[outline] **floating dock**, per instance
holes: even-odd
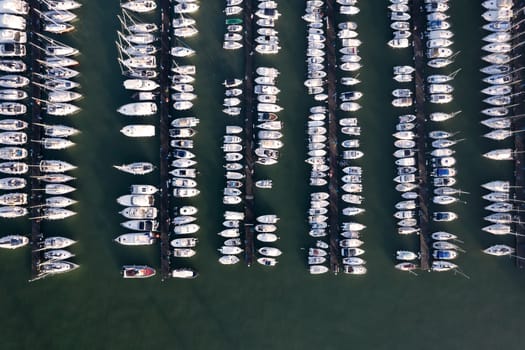
[[[42,110],[40,102],[41,98],[41,88],[35,84],[31,84],[28,91],[30,99],[28,109],[31,113],[29,130],[32,140],[38,140],[42,138],[42,128],[34,123],[42,123]],[[31,281],[39,276],[39,266],[42,260],[42,246],[44,237],[41,231],[41,219],[35,219],[31,221],[31,231],[30,242],[32,259],[31,268]],[[29,217],[35,217],[40,216],[39,209],[43,202],[43,195],[38,191],[32,191],[41,187],[41,181],[37,178],[40,174],[38,167],[32,166],[29,169],[29,177],[28,184],[30,192],[28,203],[30,208]],[[35,11],[41,9],[41,5],[39,1],[35,0],[30,0],[29,2],[32,13],[28,16],[27,27],[29,42],[35,43],[39,37],[34,33],[39,33],[41,28],[40,17]],[[41,68],[38,60],[42,59],[42,50],[32,45],[27,45],[28,70],[27,75],[40,74]],[[30,164],[37,165],[42,158],[42,144],[38,142],[31,142],[29,145],[29,156]]]
[[[170,218],[170,199],[171,195],[169,167],[169,148],[170,144],[169,129],[170,123],[169,119],[170,101],[170,83],[169,78],[171,66],[170,41],[171,13],[170,0],[160,0],[161,14],[160,39],[161,46],[160,49],[160,96],[159,100],[160,122],[159,130],[160,138],[160,204],[159,223],[160,247],[161,279],[164,280],[170,277],[170,244],[169,240]]]
[[[417,156],[418,170],[420,179],[418,192],[420,207],[419,211],[420,239],[421,269],[429,270],[430,262],[429,246],[431,243],[429,228],[430,215],[428,206],[430,198],[426,158],[426,132],[425,125],[426,121],[425,108],[425,79],[424,75],[425,65],[425,45],[422,39],[423,33],[425,29],[425,16],[423,12],[424,0],[413,0],[411,7],[411,16],[412,20],[411,27],[414,51],[415,83],[415,112],[417,124]]]
[[[331,271],[338,274],[340,267],[339,228],[339,210],[338,206],[339,198],[339,186],[338,181],[339,171],[337,134],[338,132],[338,122],[335,114],[337,107],[336,74],[337,67],[336,56],[335,10],[335,0],[327,0],[326,9],[326,31],[327,35],[326,39],[327,61],[327,79],[328,103],[328,153],[330,170],[329,171],[329,182],[328,186],[329,192],[329,237],[330,243],[329,254],[330,258],[329,260]]]
[[[245,138],[244,153],[245,165],[244,169],[245,179],[245,192],[244,205],[245,215],[244,219],[245,241],[245,262],[249,267],[253,263],[255,254],[254,239],[255,210],[254,201],[254,183],[253,179],[255,159],[254,154],[254,145],[253,130],[255,109],[254,104],[254,77],[255,67],[254,58],[253,11],[252,0],[244,1],[243,17],[244,35],[244,40],[243,44],[245,57],[245,71],[243,88],[244,94],[244,109],[245,117],[244,124]]]

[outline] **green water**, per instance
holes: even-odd
[[[366,156],[360,163],[365,168],[366,214],[359,220],[368,226],[365,234],[368,275],[361,278],[327,275],[312,277],[306,273],[304,249],[309,243],[305,213],[308,203],[305,128],[308,107],[313,104],[302,85],[304,73],[305,24],[300,18],[304,11],[303,1],[280,1],[282,16],[278,23],[283,49],[277,57],[257,59],[261,63],[274,65],[282,71],[278,84],[286,137],[279,165],[258,170],[257,177],[272,176],[274,189],[256,193],[256,206],[261,213],[274,212],[280,216],[278,246],[284,253],[277,268],[269,270],[259,266],[220,266],[216,261],[221,240],[216,235],[222,220],[221,190],[224,183],[220,146],[225,124],[236,120],[221,113],[223,88],[220,84],[225,77],[243,76],[242,54],[222,51],[223,20],[222,1],[203,1],[198,16],[199,37],[188,41],[199,53],[192,61],[198,66],[196,89],[199,97],[194,109],[201,122],[196,140],[201,195],[193,203],[199,207],[200,241],[197,256],[190,261],[202,276],[192,281],[173,280],[162,283],[159,278],[140,281],[123,281],[118,274],[119,267],[126,263],[145,263],[159,267],[158,247],[128,248],[117,246],[111,240],[122,232],[115,198],[125,193],[132,182],[138,180],[112,169],[110,165],[139,160],[158,161],[158,142],[125,139],[118,130],[129,121],[114,110],[131,99],[122,87],[115,47],[118,1],[90,0],[79,11],[78,31],[64,39],[81,49],[82,112],[69,120],[82,131],[73,150],[60,153],[60,158],[76,163],[78,215],[61,223],[45,224],[45,235],[64,234],[80,241],[73,249],[81,268],[70,274],[29,283],[30,259],[29,249],[0,253],[0,350],[23,349],[331,349],[349,348],[372,349],[520,349],[524,277],[509,258],[490,258],[479,251],[486,246],[499,242],[480,230],[484,213],[479,184],[499,177],[510,178],[512,167],[483,160],[479,154],[497,146],[482,139],[480,81],[481,7],[469,1],[452,1],[451,20],[456,34],[454,48],[462,51],[452,69],[463,68],[455,81],[455,101],[449,110],[463,110],[462,114],[446,124],[447,130],[457,130],[468,140],[457,146],[459,188],[469,192],[468,204],[453,206],[461,218],[449,228],[463,238],[467,252],[457,260],[470,279],[447,274],[421,272],[418,277],[394,271],[393,250],[415,246],[415,237],[403,238],[396,235],[393,204],[400,198],[393,188],[393,133],[397,113],[390,105],[390,91],[396,86],[391,78],[392,65],[410,63],[410,53],[390,50],[385,44],[391,35],[387,20],[386,1],[360,1],[361,13],[355,18],[359,25],[363,63],[360,88],[365,94],[359,115],[363,133],[361,140]],[[155,174],[143,180],[156,183]]]

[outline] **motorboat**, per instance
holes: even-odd
[[[240,260],[237,256],[233,255],[223,255],[225,256],[221,256],[218,261],[222,264],[225,265],[232,265],[238,263]]]
[[[114,165],[113,167],[119,170],[130,174],[137,175],[143,175],[147,174],[151,172],[155,169],[155,167],[152,163],[146,162],[136,162],[134,163],[125,164],[119,165]]]
[[[458,218],[458,216],[456,213],[452,212],[439,212],[439,211],[433,213],[433,221],[438,222],[449,222],[454,220]]]
[[[417,265],[411,262],[403,262],[395,265],[395,268],[402,271],[412,271],[419,268]]]
[[[3,28],[25,31],[26,27],[26,21],[24,17],[22,16],[11,14],[1,13],[0,16],[0,27]]]
[[[173,195],[178,198],[186,198],[193,197],[197,196],[200,192],[198,189],[194,188],[174,188],[173,191]]]
[[[152,102],[136,102],[121,106],[117,111],[122,114],[130,116],[145,116],[154,115],[157,111],[157,107],[156,103]]]
[[[121,226],[131,230],[142,231],[153,231],[157,230],[159,224],[158,221],[152,220],[130,220],[121,223]]]
[[[16,249],[25,246],[29,243],[29,241],[28,237],[20,235],[8,235],[0,238],[0,248],[9,249]]]
[[[154,194],[158,192],[158,188],[154,186],[150,185],[132,184],[130,190],[132,195],[139,195],[137,194],[146,195],[150,195]]]
[[[178,225],[174,227],[174,233],[177,234],[192,234],[197,232],[200,228],[200,226],[196,224],[191,223],[189,224]]]
[[[154,203],[154,196],[151,194],[130,194],[128,195],[124,195],[117,198],[117,203],[124,206],[145,206],[143,207],[152,206]]]
[[[115,242],[123,245],[132,246],[152,245],[155,241],[155,237],[152,232],[135,232],[123,234],[115,238]]]
[[[272,247],[262,247],[258,249],[259,254],[270,257],[276,257],[281,255],[282,253],[278,248]]]
[[[124,265],[122,268],[121,273],[123,277],[124,278],[129,279],[134,278],[148,278],[153,277],[156,273],[155,269],[145,265]]]
[[[173,256],[179,258],[188,258],[193,256],[197,253],[196,252],[194,249],[188,248],[174,248],[173,251]]]
[[[156,82],[152,80],[144,79],[128,79],[123,82],[125,89],[131,90],[146,91],[152,91],[158,88],[159,84]]]
[[[199,275],[197,271],[193,269],[189,268],[178,268],[173,270],[172,271],[171,276],[174,278],[189,279],[193,279],[197,277]]]
[[[450,260],[455,259],[458,255],[458,253],[454,250],[434,250],[432,254],[432,255],[434,259],[443,260]]]
[[[391,47],[394,48],[406,48],[410,46],[410,41],[406,38],[395,38],[390,40],[389,40],[387,44]]]
[[[125,136],[130,137],[151,137],[155,135],[155,127],[154,125],[144,124],[131,124],[133,125],[128,125],[124,127],[120,130]]]
[[[264,266],[274,266],[278,263],[277,259],[276,259],[272,257],[260,257],[262,258],[258,258],[257,261],[258,263]]]
[[[410,261],[421,258],[420,257],[420,255],[410,251],[403,250],[400,250],[396,251],[396,259],[399,260],[406,261]]]

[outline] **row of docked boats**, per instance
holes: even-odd
[[[520,224],[519,216],[520,207],[520,203],[516,201],[511,192],[513,188],[509,181],[495,180],[482,184],[482,188],[490,192],[483,195],[482,198],[490,203],[483,208],[490,213],[483,218],[488,224],[481,229],[483,231],[498,237],[517,234],[514,229],[516,224]],[[488,254],[498,256],[510,255],[514,254],[515,249],[503,244],[496,244],[483,251]]]
[[[514,19],[513,1],[507,0],[494,0],[481,2],[485,12],[481,15],[487,23],[482,26],[486,34],[483,38],[482,59],[487,65],[480,70],[487,75],[481,80],[488,85],[480,91],[484,96],[483,102],[488,106],[481,112],[489,118],[481,122],[491,129],[484,137],[495,141],[504,142],[515,133],[512,129],[512,117],[508,117],[517,95],[513,93],[515,83],[519,81],[515,73],[517,57],[513,50],[520,44],[514,45],[513,41],[520,35],[513,35],[513,21],[519,19]],[[518,212],[520,207],[511,194],[512,187],[508,181],[496,180],[481,185],[490,192],[483,195],[483,199],[490,203],[484,209],[490,212],[483,219],[489,223],[482,230],[499,238],[503,235],[515,235],[514,225],[519,222]],[[485,158],[496,160],[512,160],[515,156],[514,148],[497,148],[482,154]],[[487,254],[497,256],[509,256],[515,254],[515,249],[502,243],[490,246],[482,251]]]
[[[397,234],[404,235],[418,234],[420,230],[417,213],[419,193],[419,177],[416,159],[418,152],[415,130],[417,126],[416,116],[412,114],[403,114],[398,116],[398,123],[393,134],[395,151],[393,155],[395,159],[396,171],[394,179],[396,191],[401,194],[402,199],[394,205],[396,210],[393,216],[398,220]],[[410,44],[411,29],[410,24],[411,15],[408,1],[391,1],[388,7],[390,11],[391,28],[393,32],[393,38],[386,44],[394,49],[408,48]],[[415,260],[419,259],[419,254],[406,250],[397,250],[396,255],[397,262],[395,268],[404,271],[412,271],[420,267]],[[413,91],[407,87],[393,89],[392,93],[393,99],[391,103],[394,108],[410,108],[413,104]],[[393,67],[393,80],[400,84],[412,82],[415,68],[409,65],[398,65]]]
[[[329,215],[339,216],[339,213],[329,213],[331,197],[327,186],[331,177],[328,132],[328,108],[319,102],[325,102],[330,98],[341,99],[340,109],[344,111],[354,111],[360,108],[354,105],[363,94],[358,91],[346,91],[332,97],[325,92],[327,72],[325,62],[326,50],[325,45],[332,45],[327,40],[327,27],[325,26],[324,1],[307,1],[304,19],[308,24],[307,35],[308,46],[306,52],[307,60],[307,76],[304,84],[307,89],[308,94],[312,96],[317,105],[311,107],[307,123],[308,145],[308,157],[305,161],[311,166],[310,183],[315,189],[310,195],[310,206],[308,210],[309,235],[316,240],[308,250],[308,265],[310,274],[321,274],[329,271],[327,264],[329,256]],[[344,217],[353,217],[365,211],[358,206],[362,201],[361,167],[351,165],[352,161],[363,157],[363,152],[359,150],[359,141],[360,129],[356,117],[345,117],[334,121],[345,139],[339,146],[343,149],[339,163],[344,165],[341,188],[343,193],[340,198],[347,206],[341,210]],[[359,238],[359,232],[365,226],[356,222],[343,222],[341,229],[341,238],[337,239],[340,246],[344,272],[350,274],[366,274],[365,260],[360,257],[365,251],[359,247],[364,243]],[[343,75],[355,72],[361,67],[358,48],[361,43],[357,36],[357,23],[350,21],[343,21],[337,25],[337,36],[341,41],[340,69]],[[344,15],[358,14],[359,10],[353,2],[338,1],[338,11]],[[356,77],[343,76],[340,81],[344,87],[354,86],[360,82]]]
[[[481,48],[485,54],[482,58],[488,65],[480,70],[484,73],[489,75],[482,80],[489,85],[480,91],[486,96],[482,101],[488,105],[481,113],[493,117],[481,122],[494,130],[487,133],[483,136],[496,141],[503,141],[512,135],[510,119],[505,119],[514,101],[513,87],[517,78],[512,70],[515,57],[512,57],[512,42],[514,38],[512,34],[512,2],[504,2],[486,3],[482,4],[486,11],[482,16],[488,23],[483,26],[487,33],[483,40],[486,44]],[[496,160],[514,160],[515,151],[511,148],[501,148],[492,150],[483,154],[485,158]],[[494,120],[502,122],[509,120],[508,127],[495,128]]]
[[[226,33],[224,34],[223,47],[226,50],[237,50],[243,47],[243,21],[242,17],[243,7],[243,0],[226,0],[226,6],[224,12],[226,16],[225,24],[226,26]]]
[[[277,105],[280,90],[276,85],[276,81],[280,73],[276,68],[270,67],[257,67],[256,72],[257,74],[256,83],[254,87],[254,93],[257,97],[258,103],[257,107],[258,111],[255,127],[257,131],[256,137],[257,141],[257,146],[255,150],[256,159],[256,163],[265,166],[277,164],[280,156],[280,149],[285,145],[281,139],[284,135],[282,131],[284,124],[279,118],[277,113],[283,109]]]
[[[172,46],[171,53],[173,57],[171,68],[172,73],[171,82],[173,109],[172,118],[169,131],[170,141],[170,183],[173,189],[172,193],[176,206],[171,217],[170,223],[173,228],[170,244],[173,250],[173,257],[172,264],[177,267],[172,271],[172,278],[194,278],[198,275],[197,271],[188,266],[188,259],[197,254],[198,237],[196,235],[201,228],[197,223],[198,208],[192,205],[190,201],[200,194],[197,181],[197,163],[193,138],[196,134],[200,119],[193,115],[192,109],[197,96],[194,85],[197,69],[195,65],[188,61],[197,53],[184,41],[191,40],[198,33],[197,21],[190,16],[198,11],[200,5],[195,1],[179,0],[173,7],[174,12]]]
[[[306,52],[307,72],[304,84],[309,95],[313,97],[314,101],[325,101],[328,97],[326,90],[326,69],[325,60],[326,52],[325,48],[326,36],[323,11],[324,11],[325,1],[307,1],[303,18],[307,23],[307,48]],[[329,195],[326,191],[312,191],[310,195],[310,205],[308,209],[309,236],[315,239],[315,243],[308,248],[307,264],[311,274],[321,274],[330,271],[327,265],[329,244],[328,229]],[[327,135],[326,120],[327,109],[323,106],[315,106],[310,108],[310,113],[307,124],[308,144],[308,157],[305,161],[311,166],[310,175],[310,185],[314,189],[328,185],[327,173],[330,169],[327,160],[328,139]]]
[[[75,257],[75,254],[66,249],[77,242],[73,240],[65,237],[55,236],[57,237],[49,237],[40,242],[34,249],[42,252],[41,256],[42,260],[37,264],[38,275],[33,279],[38,279],[54,275],[61,274],[72,271],[78,268],[79,265],[67,260]]]
[[[38,74],[39,83],[46,93],[46,99],[37,101],[44,104],[47,117],[57,116],[61,117],[74,115],[81,110],[76,103],[84,96],[76,90],[80,89],[80,84],[74,80],[80,73],[73,68],[79,63],[73,57],[79,54],[79,50],[53,38],[38,34],[40,44],[35,47],[41,50],[44,56],[42,74]],[[78,202],[67,195],[76,189],[66,183],[74,178],[66,173],[77,168],[75,165],[61,160],[42,160],[39,165],[39,170],[42,175],[39,179],[48,182],[43,188],[43,192],[51,196],[44,197],[43,203],[33,209],[32,219],[61,220],[73,216],[76,212],[67,208]],[[72,23],[78,16],[71,11],[80,8],[80,3],[73,1],[58,1],[53,3],[43,2],[49,10],[40,14],[44,24],[43,29],[52,35],[61,35],[72,31],[76,28]],[[78,134],[79,130],[70,126],[52,123],[36,124],[43,128],[44,137],[37,141],[45,150],[59,150],[66,149],[75,145],[69,138]]]
[[[427,14],[427,30],[425,34],[427,65],[430,69],[438,70],[436,74],[432,74],[427,77],[427,91],[430,103],[436,104],[438,108],[453,101],[453,89],[452,82],[458,71],[448,75],[443,74],[442,71],[452,65],[457,54],[452,48],[454,34],[448,21],[449,16],[447,13],[449,5],[447,0],[433,1],[427,0],[426,8]],[[437,210],[432,212],[432,219],[437,226],[441,222],[448,222],[456,220],[459,216],[453,211],[441,211],[442,206],[448,206],[463,202],[459,199],[459,195],[467,193],[453,187],[456,183],[456,161],[453,148],[462,139],[453,139],[458,133],[440,129],[429,131],[427,138],[431,146],[430,159],[433,192],[431,199]],[[434,234],[432,246],[433,270],[436,264],[440,266],[442,270],[458,269],[457,264],[450,262],[458,257],[460,252],[465,252],[457,244],[441,240],[440,234]],[[439,126],[445,126],[442,122]]]
[[[343,91],[338,93],[340,111],[352,113],[342,113],[343,117],[338,119],[338,126],[339,134],[343,139],[338,146],[341,151],[339,155],[339,162],[342,166],[339,200],[344,206],[337,215],[341,215],[342,219],[338,240],[343,272],[350,275],[362,275],[367,273],[366,261],[363,257],[365,250],[363,246],[362,234],[366,226],[360,223],[357,217],[366,211],[361,205],[364,199],[362,195],[363,187],[362,183],[363,173],[361,166],[354,163],[364,156],[364,152],[360,150],[360,141],[361,129],[358,123],[358,116],[352,114],[362,108],[358,101],[364,94],[355,88],[360,82],[356,77],[362,67],[359,49],[361,42],[358,37],[358,27],[356,22],[347,20],[360,12],[356,1],[338,0],[338,6],[339,12],[342,16],[342,21],[338,23],[336,33],[340,45],[338,58],[340,71],[340,84],[345,87]]]
[[[157,49],[153,44],[157,38],[158,26],[154,23],[149,23],[140,19],[139,14],[148,13],[155,10],[157,6],[156,1],[144,0],[133,0],[120,3],[122,11],[118,17],[122,28],[117,31],[117,39],[116,44],[119,54],[118,61],[120,65],[122,74],[127,77],[123,84],[124,88],[133,93],[132,98],[137,101],[123,105],[117,110],[121,115],[139,117],[155,115],[157,111],[157,105],[155,101],[159,85],[154,80],[158,74],[156,57]],[[117,203],[124,208],[118,212],[126,219],[120,225],[129,231],[116,237],[114,241],[124,246],[142,246],[154,244],[157,237],[156,231],[159,225],[157,218],[159,212],[155,206],[155,195],[158,191],[157,187],[147,184],[133,184],[130,188],[130,192],[121,196],[116,199]],[[143,123],[134,123],[123,126],[120,131],[125,136],[131,138],[140,138],[153,137],[155,133],[155,125]],[[122,278],[145,278],[154,276],[157,272],[153,268],[142,265],[124,265],[121,270]],[[147,162],[135,162],[114,166],[117,170],[134,175],[143,175],[153,172],[155,168],[154,164]]]
[[[259,0],[257,9],[254,14],[257,19],[255,23],[258,35],[255,39],[255,51],[260,54],[265,55],[278,54],[281,48],[278,33],[275,29],[276,23],[281,14],[277,9],[278,2],[271,0]]]
[[[236,206],[241,204],[243,200],[244,175],[243,172],[244,167],[242,163],[243,155],[243,139],[240,135],[244,128],[236,125],[228,125],[226,128],[222,148],[225,155],[225,186],[223,190],[223,204],[229,208],[224,213],[223,229],[217,234],[224,239],[222,246],[218,250],[220,256],[218,260],[220,264],[227,265],[233,265],[240,262],[239,255],[244,251],[242,241],[240,237],[245,215],[243,211],[230,210],[231,206]],[[241,86],[242,82],[239,78],[230,80],[225,80],[223,84],[226,88],[225,95],[225,106],[226,100],[232,98],[231,96],[241,96],[242,92]]]
[[[67,260],[72,258],[76,255],[65,248],[67,248],[76,242],[68,238],[62,237],[49,237],[41,241],[35,249],[42,252],[42,259],[37,266],[38,275],[35,277],[36,279],[72,271],[80,266]],[[29,244],[29,238],[23,235],[18,235],[17,234],[0,237],[0,248],[5,249],[17,249],[25,246]]]
[[[389,13],[389,17],[391,22],[390,27],[392,31],[393,38],[386,43],[392,48],[398,49],[410,47],[410,41],[409,39],[411,35],[410,20],[411,19],[409,1],[407,0],[400,0],[398,1],[390,1],[390,4],[388,6]]]

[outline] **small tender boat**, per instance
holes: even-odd
[[[146,278],[153,277],[156,273],[155,269],[145,265],[124,265],[122,268],[121,273],[123,277],[124,278],[128,279],[129,278]]]
[[[198,276],[198,272],[196,270],[189,268],[180,268],[172,270],[172,276],[173,278],[192,279],[196,278]]]

